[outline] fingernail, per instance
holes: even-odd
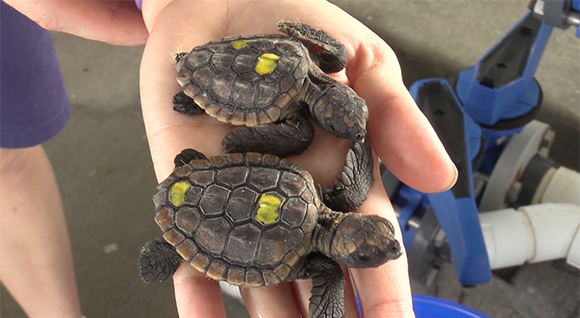
[[[455,164],[453,164],[454,172],[454,177],[450,185],[443,190],[442,192],[448,191],[449,190],[454,187],[458,179],[458,170]]]

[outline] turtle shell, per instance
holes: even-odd
[[[212,279],[226,281],[234,285],[255,286],[274,285],[284,280],[301,257],[309,251],[313,231],[321,204],[313,180],[309,173],[297,166],[271,155],[248,153],[227,155],[195,160],[174,170],[173,174],[160,184],[154,199],[157,211],[155,219],[162,230],[164,239],[174,246],[179,255],[192,266]]]
[[[287,113],[297,110],[289,110],[290,101],[300,93],[311,64],[307,49],[301,42],[287,37],[274,35],[262,35],[260,36],[239,36],[213,42],[197,47],[180,59],[176,66],[178,73],[177,79],[184,93],[193,99],[196,104],[205,110],[207,114],[223,122],[251,127],[257,125],[275,123]]]

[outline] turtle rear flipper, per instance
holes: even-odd
[[[343,69],[347,63],[347,53],[344,45],[337,40],[331,37],[328,33],[301,23],[283,22],[279,22],[277,25],[279,31],[283,32],[304,43],[311,53],[312,51],[311,57],[318,66],[326,73],[334,73]]]
[[[308,279],[312,279],[312,287],[309,307],[310,317],[315,318],[344,317],[344,295],[345,281],[340,267],[336,262],[321,254],[311,254],[304,262],[303,267],[298,267],[288,280]]]
[[[283,158],[292,155],[296,155],[301,153],[308,147],[312,140],[314,135],[314,129],[309,121],[303,117],[299,117],[293,120],[288,120],[279,124],[251,127],[238,127],[222,139],[222,145],[225,151],[229,153],[235,153],[256,152],[266,154],[271,154]]]
[[[355,142],[347,154],[345,166],[331,189],[321,189],[321,197],[326,206],[335,211],[348,212],[352,211],[360,206],[366,199],[369,191],[374,181],[373,174],[373,159],[371,145],[368,136],[364,142]]]
[[[196,115],[200,114],[205,113],[205,110],[198,106],[191,97],[187,96],[183,91],[181,91],[175,95],[174,94],[173,101],[174,106],[173,109],[178,112],[189,115]]]
[[[193,160],[200,159],[208,159],[205,155],[200,152],[193,149],[188,148],[181,151],[181,153],[176,156],[174,160],[174,163],[175,167],[179,167],[184,165],[188,163]]]
[[[147,283],[156,282],[162,282],[173,275],[181,263],[182,259],[172,246],[168,243],[161,239],[155,239],[155,240],[148,242],[141,250],[138,260],[139,275],[143,281]]]

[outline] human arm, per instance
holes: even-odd
[[[425,192],[443,191],[455,182],[456,171],[428,122],[418,109],[403,84],[395,55],[383,41],[359,22],[328,2],[320,1],[144,1],[143,5],[143,17],[150,34],[143,57],[141,69],[141,92],[144,120],[156,173],[159,180],[163,179],[173,170],[173,157],[184,148],[194,148],[210,156],[222,153],[221,140],[232,127],[205,116],[186,116],[172,111],[171,97],[180,89],[175,80],[176,73],[171,53],[190,50],[195,46],[230,35],[265,33],[276,33],[275,26],[279,20],[299,21],[324,30],[345,44],[350,59],[345,71],[332,75],[337,79],[350,85],[367,102],[370,113],[368,132],[375,151],[389,169],[408,185]],[[374,269],[359,269],[350,271],[357,287],[365,317],[413,317],[406,258],[404,256]],[[302,281],[265,288],[241,289],[251,317],[294,317],[307,314],[309,282]],[[207,280],[188,266],[181,266],[174,276],[177,305],[181,317],[224,317],[217,283]],[[314,141],[302,155],[290,159],[312,173],[317,182],[328,186],[341,170],[350,142],[336,137],[317,127]],[[375,166],[375,183],[367,200],[357,212],[384,216],[396,224],[396,217],[381,184],[377,166]],[[356,314],[352,289],[346,289],[347,318]]]

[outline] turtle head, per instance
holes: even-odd
[[[381,217],[374,215],[364,215],[356,213],[351,213],[339,223],[330,248],[330,255],[336,262],[347,267],[356,268],[376,267],[392,259],[396,259],[402,254],[400,244],[394,237],[394,227],[389,221]]]
[[[368,118],[368,109],[364,100],[360,97],[349,87],[345,85],[334,85],[321,96],[318,99],[311,108],[311,112],[313,116],[324,129],[339,137],[356,141],[362,142],[366,136],[366,125]]]

